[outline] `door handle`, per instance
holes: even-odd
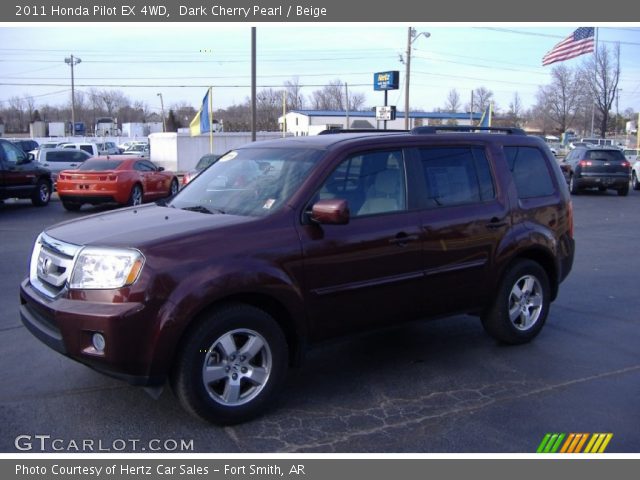
[[[486,227],[490,229],[495,229],[503,227],[508,225],[507,221],[502,220],[497,217],[493,217],[487,225],[486,223]]]
[[[389,239],[389,243],[397,245],[401,247],[406,246],[409,242],[418,240],[419,236],[414,234],[410,235],[405,232],[399,232],[394,238]]]
[[[69,165],[72,167],[76,167],[78,165],[74,163],[73,163]]]

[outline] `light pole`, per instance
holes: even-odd
[[[425,38],[429,38],[432,35],[428,32],[418,32],[412,27],[408,27],[408,34],[406,56],[406,61],[405,63],[406,67],[405,76],[405,113],[404,120],[405,118],[404,127],[407,131],[409,127],[409,98],[410,76],[411,47],[412,43],[421,35],[425,35]]]
[[[163,99],[162,93],[157,93],[157,97],[158,95],[160,98],[161,106],[161,110],[163,126],[163,133],[166,132],[166,124],[164,108]]]
[[[65,58],[65,63],[70,65],[71,71],[71,104],[72,126],[72,136],[75,135],[75,106],[74,83],[74,65],[81,63],[81,59],[72,55]]]

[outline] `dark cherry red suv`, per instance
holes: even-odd
[[[413,320],[464,312],[478,314],[489,335],[512,345],[529,341],[540,332],[562,280],[567,276],[573,263],[572,210],[569,193],[557,162],[542,141],[513,128],[504,133],[444,132],[423,126],[410,132],[345,133],[254,143],[227,153],[164,205],[144,205],[96,215],[50,227],[38,237],[32,256],[30,275],[21,285],[21,317],[32,333],[49,346],[100,371],[140,385],[161,385],[169,378],[183,406],[192,413],[217,423],[241,422],[261,412],[277,397],[289,365],[299,363],[305,350],[321,340]]]

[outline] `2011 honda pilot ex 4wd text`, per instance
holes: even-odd
[[[572,210],[568,188],[556,161],[542,141],[513,128],[504,133],[440,132],[423,126],[410,132],[345,133],[254,143],[227,153],[165,204],[138,206],[82,218],[50,227],[38,237],[32,254],[30,275],[21,285],[21,318],[30,331],[50,347],[99,371],[142,385],[159,385],[168,380],[187,411],[219,424],[243,421],[263,411],[277,396],[289,367],[299,362],[308,347],[329,338],[412,320],[466,312],[479,315],[488,334],[511,345],[526,342],[539,334],[561,282],[571,269],[573,259]]]

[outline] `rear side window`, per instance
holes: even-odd
[[[541,151],[534,147],[504,147],[505,155],[517,189],[519,198],[523,199],[539,197],[551,195],[554,193],[554,187],[546,161]]]
[[[80,145],[80,149],[90,154],[93,154],[93,147],[90,145]]]
[[[427,193],[427,206],[431,207],[452,206],[483,202],[495,198],[495,190],[487,158],[483,149],[479,147],[466,148],[454,147],[443,147],[441,148],[423,148],[419,149]]]

